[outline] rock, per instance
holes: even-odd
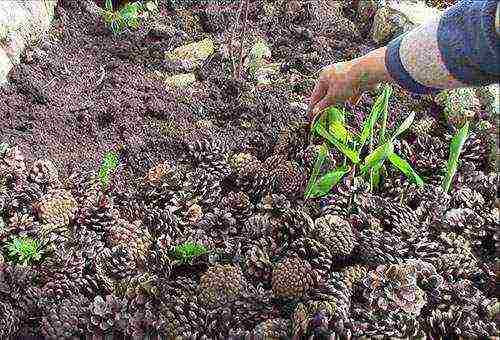
[[[7,82],[7,74],[14,65],[20,63],[21,59],[21,55],[25,47],[40,39],[43,35],[50,27],[54,12],[57,0],[27,0],[23,1],[8,0],[4,1],[0,1],[0,84]]]
[[[473,118],[480,109],[480,101],[476,94],[476,90],[473,88],[461,88],[457,89],[442,90],[435,98],[437,104],[443,107],[444,116],[448,123],[459,128],[465,121],[465,120]]]
[[[183,88],[187,87],[195,82],[196,82],[196,78],[194,74],[192,73],[187,73],[185,74],[181,74],[175,75],[168,77],[165,78],[165,81],[168,86],[178,88]]]
[[[497,84],[493,84],[485,87],[476,88],[475,92],[481,106],[483,106],[489,116],[491,117],[500,116],[500,86]]]
[[[195,64],[196,66],[200,66],[202,62],[215,52],[215,48],[213,40],[207,38],[197,42],[181,46],[175,49],[171,52],[167,52],[165,58],[172,61],[181,61],[187,64]]]
[[[440,10],[427,6],[423,0],[385,0],[373,1],[369,0],[366,5],[358,6],[358,15],[365,14],[369,14],[376,9],[376,12],[371,32],[372,40],[378,44],[385,44],[395,37],[423,23],[427,20],[437,17],[441,14]]]

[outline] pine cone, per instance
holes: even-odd
[[[50,160],[38,160],[34,162],[34,163],[30,171],[29,176],[30,180],[40,185],[41,187],[46,188],[58,189],[62,184],[59,178],[57,169],[54,165]]]
[[[203,300],[198,297],[196,285],[192,280],[183,278],[175,281],[171,281],[163,285],[160,285],[161,289],[159,296],[161,303],[160,314],[166,321],[163,331],[167,337],[172,337],[180,336],[183,337],[196,336],[202,334],[206,329],[206,325],[207,311],[202,307]]]
[[[294,257],[298,257],[305,260],[309,263],[316,273],[324,274],[330,271],[333,261],[333,257],[331,253],[329,248],[321,243],[314,239],[308,238],[299,238],[290,244],[286,251],[287,256]]]
[[[23,316],[21,311],[8,302],[0,301],[0,337],[7,339],[12,337],[16,334],[19,329],[21,324],[21,320]]]
[[[49,338],[65,338],[77,336],[82,336],[85,332],[85,328],[89,321],[88,316],[90,301],[83,296],[74,294],[69,298],[53,301],[40,301],[45,314],[42,318],[40,328],[42,335]]]
[[[172,199],[177,191],[181,190],[188,170],[187,171],[186,167],[178,166],[169,170],[168,175],[163,176],[158,182],[153,183],[145,182],[140,189],[140,196],[147,205],[163,209]]]
[[[416,215],[412,210],[405,206],[371,194],[363,195],[358,197],[358,201],[359,207],[368,213],[383,221],[383,225],[384,229],[400,235],[410,236],[415,234],[420,226]]]
[[[151,234],[156,236],[163,235],[167,235],[172,238],[175,238],[182,233],[182,231],[179,219],[175,214],[167,209],[162,209],[154,207],[150,208],[145,208],[144,226],[148,229]]]
[[[304,191],[307,180],[305,176],[305,171],[299,167],[297,163],[291,162],[285,162],[278,164],[274,167],[268,167],[272,181],[274,190],[278,193],[282,193],[288,197],[296,197],[302,195]]]
[[[354,247],[354,236],[352,228],[349,222],[339,216],[331,215],[326,215],[316,220],[313,232],[313,237],[324,245],[329,249],[332,256],[346,256],[350,254]]]
[[[249,195],[251,199],[258,200],[262,197],[263,194],[270,191],[271,180],[268,172],[266,167],[258,160],[254,160],[254,161],[243,164],[240,170],[237,174],[236,184],[241,190],[245,192]]]
[[[278,140],[274,148],[274,154],[280,154],[285,155],[287,159],[296,159],[300,153],[307,145],[307,136],[308,130],[302,124],[296,123],[292,125],[287,127],[280,132],[278,136]]]
[[[90,314],[90,322],[87,326],[89,332],[101,335],[108,332],[112,332],[113,330],[118,328],[115,320],[116,316],[125,306],[126,302],[112,295],[106,295],[104,299],[101,295],[97,295],[89,306]]]
[[[241,232],[241,236],[252,240],[256,240],[260,238],[265,235],[266,231],[270,230],[271,224],[270,217],[266,214],[256,214],[251,216],[245,221]]]
[[[77,201],[72,197],[71,193],[65,190],[53,190],[44,196],[36,206],[39,212],[39,216],[43,222],[55,225],[68,225],[73,220],[78,209]]]
[[[387,232],[378,232],[368,229],[360,231],[357,241],[357,245],[354,250],[354,254],[360,261],[362,263],[369,265],[374,265],[392,263],[396,263],[407,257],[409,247],[406,241],[400,237]]]
[[[277,247],[270,238],[260,238],[260,239],[252,242],[244,252],[244,261],[245,274],[250,278],[252,282],[262,283],[264,287],[271,287],[271,283],[273,267],[271,260],[275,249]]]
[[[286,211],[280,219],[275,228],[277,229],[275,231],[277,239],[284,243],[290,244],[298,238],[307,237],[311,232],[314,228],[314,222],[310,216],[304,211],[299,209],[292,209]]]
[[[309,290],[312,284],[311,267],[307,262],[299,258],[289,258],[277,264],[272,273],[272,290],[275,296],[283,298],[300,298]]]
[[[144,179],[149,184],[153,185],[157,184],[165,177],[172,173],[173,170],[171,166],[165,161],[165,162],[158,163],[158,164],[149,169]]]
[[[275,215],[279,216],[287,210],[291,208],[291,204],[285,195],[281,194],[268,194],[262,198],[261,202],[257,206],[259,209],[273,213]]]
[[[343,272],[345,279],[347,285],[352,288],[355,285],[357,285],[361,283],[366,276],[369,269],[365,266],[360,265],[356,264],[356,265],[345,267],[342,272]]]
[[[205,302],[210,309],[214,307],[228,302],[240,295],[246,284],[242,271],[239,267],[228,265],[217,265],[211,267],[201,276],[200,283],[200,296]]]
[[[489,136],[481,133],[472,132],[465,141],[460,157],[461,160],[470,161],[475,163],[479,163],[482,167],[486,166],[488,160],[489,154],[489,147],[488,140]]]
[[[415,121],[410,128],[410,132],[417,137],[426,135],[431,136],[435,135],[435,131],[438,127],[439,122],[433,117],[431,116],[426,116],[422,118]]]
[[[214,206],[218,205],[221,199],[221,192],[222,190],[220,180],[216,176],[209,172],[205,170],[201,169],[196,169],[195,171],[189,172],[186,176],[186,181],[183,186],[183,190],[192,194],[197,197],[197,202],[204,206]]]
[[[240,231],[239,226],[240,225],[230,212],[216,208],[215,208],[213,212],[206,213],[200,221],[196,225],[203,230],[210,236],[216,240],[221,244],[229,236],[234,236],[238,235]]]
[[[236,173],[241,173],[239,172],[248,165],[258,160],[254,155],[246,153],[237,153],[230,158],[230,164]]]
[[[395,311],[418,316],[425,303],[425,294],[417,285],[417,268],[411,263],[404,263],[406,264],[381,265],[377,267],[375,271],[370,271],[363,281],[362,285],[364,290],[363,295],[368,301],[370,309],[376,313],[386,314],[386,310]]]
[[[254,289],[240,296],[236,299],[213,310],[209,311],[207,318],[207,331],[205,335],[212,338],[243,337],[249,337],[252,331],[258,323],[268,319],[278,317],[273,310],[273,306],[270,294],[262,289]]]
[[[446,162],[448,158],[448,149],[447,144],[437,137],[432,137],[423,135],[417,137],[415,142],[413,145],[413,153],[410,159],[414,162],[416,171],[422,174],[428,174],[432,176],[438,173],[441,169],[445,168]]]
[[[252,213],[253,206],[249,198],[245,193],[241,192],[231,192],[221,200],[221,207],[225,207],[223,208],[232,214],[231,215],[240,223],[243,223]]]
[[[188,160],[192,162],[193,167],[197,167],[201,163],[210,163],[215,162],[221,160],[221,149],[220,145],[213,140],[209,139],[199,139],[185,144],[186,156]]]
[[[136,270],[136,265],[134,260],[126,247],[122,246],[118,246],[111,249],[107,248],[104,248],[101,253],[97,254],[95,262],[95,270],[99,279],[106,284],[107,289],[111,291],[116,281],[121,280],[128,276],[132,275]]]
[[[451,308],[446,311],[434,310],[430,316],[426,318],[424,323],[433,337],[440,337],[451,338],[457,336],[462,336],[468,338],[489,337],[493,337],[498,334],[496,326],[494,322],[490,322],[483,320],[478,320],[479,318],[477,314],[468,312],[461,310],[455,306],[451,306]]]
[[[0,173],[6,172],[12,179],[12,181],[19,182],[23,182],[27,179],[25,159],[24,155],[20,152],[19,147],[15,146],[11,146],[2,144],[2,148],[0,156]]]
[[[117,213],[117,211],[109,207],[103,206],[87,206],[79,209],[76,216],[76,221],[80,226],[80,228],[85,228],[90,231],[94,231],[99,234],[103,234],[110,229],[114,221],[114,217]]]
[[[286,319],[279,318],[275,319],[270,319],[260,323],[255,327],[253,331],[253,335],[265,338],[265,339],[276,340],[289,336],[289,329],[291,326],[291,321]]]
[[[120,246],[128,248],[138,265],[142,266],[146,261],[147,254],[152,243],[152,238],[148,231],[140,224],[140,220],[133,223],[120,218],[119,217],[106,234],[106,242],[112,247]]]
[[[151,297],[155,297],[159,294],[158,281],[159,283],[158,277],[147,272],[145,273],[140,273],[136,275],[127,277],[121,280],[116,282],[113,292],[114,295],[120,297],[131,297],[135,296],[140,295]],[[164,275],[164,277],[168,277],[168,275]]]

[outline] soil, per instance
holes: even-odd
[[[58,338],[91,334],[139,337],[151,334],[224,336],[259,332],[275,338],[363,335],[456,337],[457,333],[488,337],[499,331],[494,327],[496,246],[494,172],[489,159],[492,125],[488,119],[475,121],[449,195],[440,189],[449,144],[456,129],[446,122],[433,96],[412,95],[394,85],[387,128],[391,131],[414,111],[415,123],[394,146],[422,176],[427,186],[419,189],[392,167],[387,170],[378,191],[370,192],[366,183],[354,181],[349,174],[325,198],[305,200],[303,194],[322,140],[314,139],[311,146],[305,109],[319,69],[329,64],[358,57],[377,47],[369,40],[369,24],[355,16],[355,0],[345,6],[341,17],[331,14],[328,6],[318,9],[316,1],[254,1],[249,4],[247,32],[243,44],[244,57],[258,36],[268,43],[279,72],[270,76],[271,84],[257,84],[246,67],[236,80],[228,52],[239,3],[224,0],[182,7],[175,1],[160,2],[160,13],[138,29],[115,36],[77,0],[59,0],[51,38],[24,52],[23,61],[10,72],[10,85],[0,87],[0,141],[18,147],[25,160],[13,151],[0,152],[0,242],[20,235],[40,238],[47,253],[42,262],[21,269],[0,256],[0,327],[0,337],[37,335]],[[215,42],[216,52],[195,69],[166,61],[164,52],[209,37]],[[193,264],[171,262],[171,250],[185,241],[196,241],[215,251],[199,257]],[[356,106],[347,105],[352,130],[359,132],[381,89],[364,94]],[[107,151],[118,151],[121,163],[108,189],[101,189],[94,178]],[[163,79],[168,76],[193,71],[197,82],[184,89],[169,88]],[[333,147],[323,170],[331,170],[347,161]],[[75,199],[74,211],[59,197],[61,188]],[[35,161],[50,160],[59,173],[53,176],[49,165]],[[21,292],[26,292],[20,307],[14,305]],[[418,305],[421,292],[426,303]],[[209,305],[212,297],[220,304]]]

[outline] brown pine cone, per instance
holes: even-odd
[[[272,290],[275,296],[283,298],[300,298],[309,290],[312,284],[311,267],[307,262],[299,258],[288,258],[277,264],[272,273]]]
[[[42,197],[41,201],[36,205],[36,209],[38,210],[41,220],[45,223],[56,225],[68,225],[73,220],[78,209],[78,204],[69,191],[63,190],[53,190]]]
[[[324,245],[329,249],[332,256],[346,256],[350,254],[354,247],[354,243],[355,239],[352,227],[348,221],[340,216],[332,215],[326,215],[315,220],[315,227],[313,231],[313,237]]]
[[[240,268],[230,265],[220,265],[216,264],[208,269],[201,277],[199,289],[200,289],[200,296],[205,302],[209,308],[224,304],[240,295],[245,288],[246,283],[242,272]]]

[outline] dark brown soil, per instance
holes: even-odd
[[[189,136],[189,132],[199,136],[205,130],[196,128],[195,121],[202,119],[212,120],[216,128],[209,131],[211,135],[223,135],[233,150],[257,150],[263,142],[269,150],[278,130],[290,121],[304,119],[304,112],[291,108],[289,99],[292,94],[308,96],[315,78],[304,81],[304,76],[312,76],[322,65],[355,57],[373,48],[357,35],[352,42],[345,32],[321,32],[307,16],[294,18],[292,26],[276,26],[275,20],[263,15],[262,3],[251,4],[249,16],[249,34],[262,34],[269,40],[275,62],[282,62],[290,77],[296,77],[293,73],[299,72],[303,75],[284,88],[256,89],[252,95],[256,100],[266,102],[265,106],[247,103],[240,99],[244,90],[232,81],[229,60],[220,55],[210,58],[197,73],[200,80],[194,94],[168,90],[163,82],[149,77],[153,70],[176,72],[160,58],[170,48],[211,35],[219,42],[226,42],[231,31],[222,29],[230,26],[236,6],[192,8],[192,13],[182,9],[174,13],[163,7],[162,20],[176,26],[183,35],[160,36],[153,30],[145,28],[117,37],[112,36],[101,22],[84,11],[78,1],[60,1],[50,39],[29,52],[25,62],[13,69],[10,75],[12,85],[1,88],[0,110],[2,117],[0,124],[3,141],[21,146],[21,151],[32,160],[50,157],[63,174],[75,169],[92,170],[97,168],[104,152],[124,144],[129,151],[130,164],[138,166],[133,170],[143,171],[155,161],[178,157],[182,139],[179,135]],[[176,138],[161,133],[161,129],[151,126],[168,126],[176,128]],[[251,131],[241,126],[242,122],[254,126]]]

